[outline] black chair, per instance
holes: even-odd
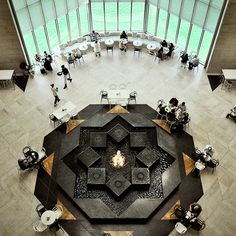
[[[134,54],[133,54],[134,56],[137,52],[139,57],[142,50],[140,49],[142,48],[136,47],[134,47]]]
[[[107,54],[108,56],[108,52],[111,51],[113,56],[113,47],[115,46],[106,46]]]
[[[100,92],[101,98],[100,102],[101,104],[103,99],[107,100],[108,104],[109,103],[108,96],[108,92],[104,90],[101,90]]]
[[[175,206],[173,214],[180,220],[183,220],[184,219],[186,214],[186,210],[182,207],[180,205],[176,205],[178,206]]]
[[[131,101],[133,101],[131,100],[135,101],[135,105],[136,103],[136,99],[137,93],[138,92],[134,91],[130,93],[128,101],[128,105],[130,102]]]
[[[191,221],[191,225],[190,225],[192,229],[196,230],[196,232],[197,230],[199,235],[199,231],[203,230],[205,227],[206,226],[204,221],[201,220],[197,218],[192,222]]]
[[[41,218],[42,214],[47,210],[42,204],[38,204],[36,207],[36,209],[35,209],[39,217]]]
[[[57,235],[56,232],[60,230],[64,233],[65,232],[58,222],[59,221],[55,221],[54,223],[49,226],[49,230],[55,235]]]

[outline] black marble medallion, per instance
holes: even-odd
[[[106,184],[109,189],[118,197],[119,197],[128,189],[131,184],[128,180],[121,175],[118,174],[118,175],[113,176]]]
[[[125,138],[129,133],[122,125],[118,124],[112,128],[108,133],[112,138],[118,142],[119,142]]]

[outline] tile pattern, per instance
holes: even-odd
[[[174,214],[174,210],[177,205],[181,205],[180,202],[180,200],[177,200],[176,202],[169,210],[162,218],[161,220],[176,220],[177,218]]]
[[[186,175],[187,175],[192,172],[195,167],[195,161],[190,158],[189,156],[184,153],[183,152],[183,157],[184,161],[185,171]]]
[[[43,168],[45,169],[48,174],[49,175],[51,176],[53,164],[54,158],[54,153],[53,153],[47,157],[43,162],[42,165],[43,163]]]
[[[153,58],[144,53],[139,57],[133,57],[133,52],[128,50],[126,54],[121,54],[119,50],[114,49],[114,56],[106,56],[104,52],[100,58],[96,58],[92,52],[84,56],[85,62],[70,69],[71,74],[74,79],[72,83],[68,84],[68,88],[63,90],[63,80],[58,79],[56,72],[60,70],[60,65],[67,63],[57,56],[53,72],[49,72],[46,77],[40,74],[39,68],[36,68],[36,75],[34,80],[28,80],[27,88],[24,93],[16,86],[16,90],[2,90],[0,94],[0,157],[0,212],[2,216],[0,220],[0,235],[8,236],[15,235],[21,236],[34,235],[32,224],[38,219],[34,210],[38,202],[37,198],[33,195],[36,178],[36,170],[23,176],[19,175],[16,168],[17,159],[21,156],[22,147],[29,145],[36,150],[41,150],[44,136],[54,129],[49,122],[48,115],[54,110],[53,103],[54,99],[50,90],[50,84],[54,82],[59,89],[59,96],[62,102],[69,100],[76,104],[79,111],[89,104],[98,104],[100,100],[99,90],[109,88],[109,84],[117,84],[124,83],[127,89],[138,91],[138,103],[148,104],[155,109],[157,99],[163,99],[168,102],[171,97],[176,97],[181,101],[185,101],[191,118],[191,122],[187,130],[194,138],[195,146],[201,149],[208,143],[213,145],[215,149],[214,157],[220,159],[220,164],[213,174],[209,171],[202,172],[201,177],[204,191],[204,195],[199,201],[203,209],[200,218],[206,221],[206,228],[201,232],[201,236],[213,235],[218,236],[230,236],[235,234],[236,227],[234,223],[236,212],[236,127],[234,122],[224,118],[229,111],[235,104],[236,98],[235,87],[230,92],[223,90],[219,87],[212,92],[204,69],[200,66],[198,71],[189,71],[180,67],[178,60],[179,56],[177,51],[172,59],[159,63],[153,62]],[[80,213],[80,220],[75,232],[88,236],[101,234],[102,225],[94,225],[90,223]],[[159,225],[157,220],[148,230],[143,224],[126,225],[126,230],[134,231],[135,236],[158,236]],[[111,225],[106,230],[120,231],[120,225]],[[77,119],[86,119],[87,110],[85,108],[83,114]],[[184,235],[189,236],[197,235],[195,231],[189,231]],[[155,115],[147,112],[147,116],[155,120]],[[132,110],[132,105],[128,105],[128,110]],[[48,231],[41,235],[51,235]],[[171,223],[167,220],[166,227]],[[60,135],[60,129],[55,131]],[[170,235],[177,235],[174,231]],[[98,110],[103,108],[97,105]]]
[[[108,113],[129,113],[127,110],[120,105],[116,105],[116,106],[112,108],[112,109],[107,112]]]
[[[160,127],[166,131],[170,134],[171,134],[171,132],[169,124],[164,120],[154,119],[155,120],[151,120],[158,125]]]
[[[66,133],[68,133],[83,122],[85,120],[69,120],[67,123],[67,128]]]

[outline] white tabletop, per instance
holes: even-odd
[[[59,120],[68,115],[72,115],[72,114],[76,107],[72,102],[69,101],[67,102],[63,105],[59,106],[52,114],[58,119],[59,119]]]
[[[41,217],[41,222],[45,225],[50,225],[54,223],[56,219],[56,215],[54,211],[48,210],[44,212]]]
[[[223,74],[226,80],[236,80],[236,69],[222,69]]]
[[[133,45],[137,47],[141,47],[143,43],[142,42],[141,40],[135,40],[133,43]]]
[[[80,47],[79,46],[82,44],[80,43],[76,43],[71,46],[67,46],[63,51],[65,53],[73,52],[71,51]]]
[[[130,95],[130,91],[128,90],[107,90],[108,94],[108,99],[111,104],[127,104],[128,102],[129,97]]]
[[[88,45],[86,44],[83,44],[79,45],[79,50],[84,51],[86,51],[88,49]]]
[[[105,44],[109,46],[112,46],[114,44],[114,40],[112,39],[107,39],[106,41],[105,39]]]
[[[11,80],[12,78],[12,76],[14,72],[14,70],[0,70],[0,80]]]
[[[157,47],[158,46],[154,43],[151,43],[147,44],[147,49],[150,50],[155,50]]]

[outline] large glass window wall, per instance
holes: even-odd
[[[75,39],[88,33],[93,29],[100,32],[123,30],[141,32],[145,32],[174,43],[183,50],[187,50],[190,53],[196,53],[203,63],[206,61],[208,54],[221,12],[224,4],[224,0],[128,0],[20,0],[11,0],[13,6],[16,13],[17,18],[29,56],[32,59],[35,53],[41,54],[45,51],[53,51],[54,48],[59,45]]]

